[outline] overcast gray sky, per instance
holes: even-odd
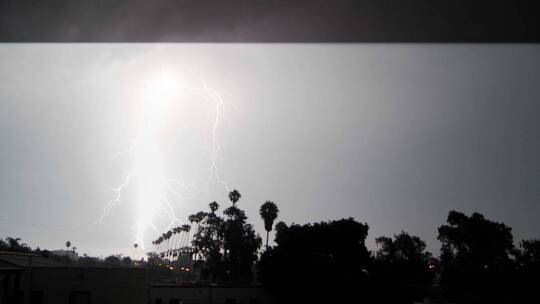
[[[217,100],[204,85],[220,95],[223,102],[216,131],[216,142],[220,147],[216,162],[217,173],[232,188],[237,188],[243,196],[239,203],[262,235],[263,225],[257,210],[265,200],[272,200],[280,207],[279,221],[302,223],[351,217],[370,225],[368,247],[374,248],[373,238],[405,231],[423,237],[431,251],[438,252],[437,227],[444,223],[449,210],[476,211],[513,227],[515,239],[540,237],[540,119],[540,58],[539,45],[305,44],[3,44],[0,49],[0,236],[22,237],[29,245],[52,249],[62,248],[67,239],[82,253],[105,255],[112,253],[137,254],[132,248],[141,214],[141,182],[134,177],[124,189],[122,199],[102,217],[105,206],[117,195],[111,188],[119,186],[138,160],[133,151],[122,155],[141,135],[141,117],[149,116],[158,121],[143,149],[152,143],[144,168],[163,167],[163,177],[180,179],[203,190],[169,184],[169,199],[176,215],[181,221],[213,200],[227,207],[226,190],[215,177],[205,186],[211,175],[214,128]],[[167,97],[167,104],[152,101],[156,89],[170,89],[171,83],[178,83]],[[167,227],[167,212],[148,217],[160,231]],[[158,233],[145,225],[144,234],[146,250]]]

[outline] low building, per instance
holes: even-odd
[[[64,303],[68,304],[109,303],[136,303],[144,304],[148,302],[148,275],[146,270],[141,268],[133,268],[83,267],[63,264],[42,256],[30,254],[0,253],[0,304],[13,304],[17,303],[46,304],[50,303],[59,304]]]
[[[150,296],[152,300],[152,304],[241,304],[265,304],[274,303],[272,297],[261,285],[255,284],[183,284],[175,284],[153,283],[150,289]]]
[[[271,297],[261,285],[248,283],[240,284],[181,283],[182,279],[176,271],[150,270],[145,268],[93,266],[89,267],[79,266],[72,263],[63,263],[42,255],[5,252],[0,252],[0,304],[96,304],[115,304],[119,303],[140,304],[197,304],[217,303],[232,304],[253,304],[272,303]]]

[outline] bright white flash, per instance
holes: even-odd
[[[178,79],[175,74],[167,70],[163,70],[151,78],[143,89],[142,106],[138,120],[137,135],[126,152],[117,155],[117,157],[129,155],[133,158],[132,167],[128,170],[122,183],[114,189],[116,196],[106,204],[101,220],[105,217],[113,206],[122,201],[128,185],[135,185],[137,190],[135,229],[134,241],[144,250],[145,234],[149,229],[158,231],[154,224],[155,217],[159,217],[169,222],[167,229],[181,222],[176,216],[170,199],[171,195],[180,196],[176,190],[180,187],[186,189],[208,190],[210,181],[214,179],[227,190],[229,189],[226,183],[220,178],[217,168],[217,161],[219,150],[217,134],[223,103],[221,96],[206,84],[205,80],[201,76],[201,84],[200,88],[187,86]],[[209,176],[205,187],[203,188],[184,183],[178,179],[165,176],[162,155],[158,141],[162,128],[163,123],[176,102],[190,102],[182,98],[186,90],[201,96],[215,104],[214,121],[212,127],[212,148],[209,167]]]

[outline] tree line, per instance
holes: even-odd
[[[438,259],[427,251],[425,242],[418,237],[402,231],[392,237],[384,236],[376,238],[378,249],[372,252],[367,250],[365,243],[369,228],[367,224],[358,222],[352,218],[302,225],[293,224],[289,226],[281,222],[276,224],[276,246],[267,249],[259,260],[260,280],[278,295],[282,297],[280,302],[344,302],[354,298],[357,302],[410,303],[427,299],[438,302],[471,303],[512,303],[539,298],[536,290],[540,269],[540,240],[524,240],[515,246],[510,226],[487,219],[478,212],[469,216],[457,211],[449,211],[446,223],[438,227],[438,239],[441,243],[441,252]]]
[[[213,282],[250,282],[256,280],[262,283],[282,302],[333,302],[354,300],[358,302],[410,303],[428,298],[437,301],[450,301],[460,303],[502,303],[522,301],[536,296],[535,285],[540,274],[540,240],[524,240],[515,245],[510,226],[490,220],[478,213],[469,215],[456,211],[450,211],[445,223],[438,227],[438,239],[441,243],[440,255],[436,257],[426,250],[426,244],[421,238],[402,231],[392,236],[376,237],[377,250],[369,251],[365,244],[369,229],[369,225],[351,218],[300,225],[281,222],[274,224],[279,212],[277,205],[269,200],[258,209],[266,231],[265,244],[238,204],[242,196],[236,189],[229,193],[230,205],[221,212],[218,202],[209,203],[207,210],[190,215],[188,219],[191,225],[185,224],[165,232],[156,239],[146,261],[133,261],[129,258],[116,255],[101,259],[84,256],[79,259],[79,263],[89,265],[103,264],[108,266],[135,265],[170,269],[182,265],[182,270],[192,271],[196,268],[200,274],[199,280]],[[0,250],[32,252],[31,248],[14,238],[0,239]],[[269,233],[275,229],[275,246],[269,246]]]
[[[269,200],[261,205],[259,212],[263,220],[266,233],[266,246],[262,249],[262,239],[254,230],[243,210],[237,206],[241,195],[236,189],[229,193],[230,206],[219,215],[220,205],[216,202],[210,203],[207,211],[201,211],[189,217],[193,227],[190,256],[195,258],[192,265],[201,270],[201,279],[216,282],[253,280],[253,274],[283,302],[333,302],[350,299],[394,303],[410,303],[428,298],[437,301],[450,301],[460,303],[502,303],[523,300],[534,295],[534,283],[540,272],[540,240],[524,240],[516,246],[509,226],[487,219],[479,213],[469,215],[456,211],[450,211],[446,222],[438,228],[438,239],[441,243],[440,255],[436,257],[426,250],[426,243],[419,237],[402,231],[392,236],[381,236],[376,238],[377,250],[369,251],[365,244],[369,229],[368,224],[359,222],[352,218],[300,225],[281,222],[274,224],[279,212],[277,205]],[[269,231],[276,230],[274,247],[268,245]],[[157,256],[161,259],[170,257],[170,249],[165,255]]]

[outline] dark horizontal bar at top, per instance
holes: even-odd
[[[117,0],[49,1],[0,0],[0,41],[9,42],[536,42],[540,41],[539,12],[533,1],[487,0],[393,0],[227,0],[213,1],[207,0],[123,1]]]

